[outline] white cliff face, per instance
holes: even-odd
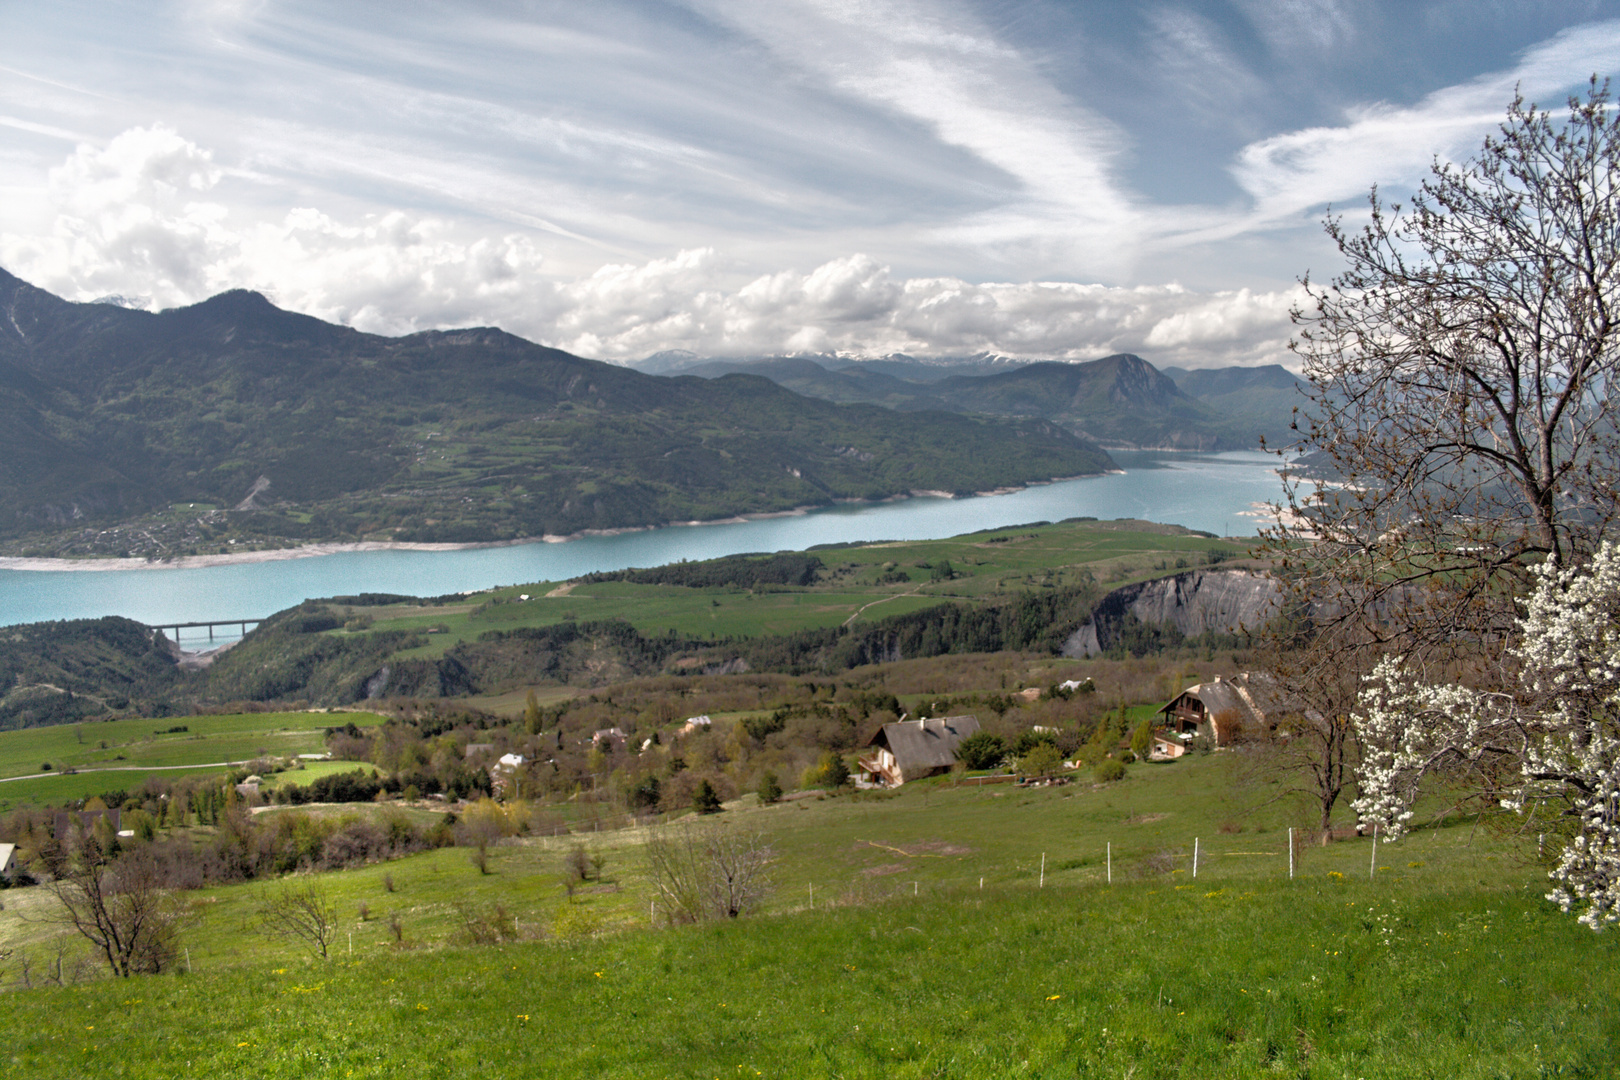
[[[1266,575],[1248,570],[1195,570],[1160,579],[1125,586],[1106,595],[1095,608],[1092,619],[1066,641],[1061,654],[1081,658],[1101,653],[1110,646],[1109,632],[1127,612],[1144,624],[1172,626],[1190,638],[1207,632],[1228,633],[1257,629],[1274,616],[1281,598],[1281,588]]]

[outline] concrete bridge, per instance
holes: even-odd
[[[184,629],[207,629],[209,642],[215,641],[215,627],[240,626],[240,636],[245,636],[249,625],[256,626],[265,620],[259,618],[221,620],[149,624],[150,629],[164,632],[173,631],[171,639],[177,646],[180,642],[180,631]]]

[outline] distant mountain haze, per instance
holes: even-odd
[[[72,553],[107,552],[99,531],[178,504],[209,504],[219,510],[183,533],[199,551],[239,534],[288,539],[498,540],[708,519],[930,490],[969,492],[1107,470],[1114,463],[1095,444],[1038,415],[995,419],[950,412],[901,412],[801,396],[765,377],[661,377],[552,350],[490,327],[381,337],[279,309],[260,294],[238,290],[157,314],[112,305],[70,303],[0,270],[0,540],[28,535],[75,536]]]
[[[1135,354],[1120,354],[1082,363],[1018,361],[1001,357],[932,362],[903,357],[857,362],[835,357],[772,357],[702,360],[683,353],[681,371],[710,378],[743,373],[763,376],[797,393],[837,402],[875,404],[900,411],[933,410],[1052,420],[1105,447],[1197,450],[1256,449],[1262,437],[1274,446],[1288,441],[1293,408],[1301,402],[1302,381],[1279,365],[1191,370],[1172,368],[1161,371]]]

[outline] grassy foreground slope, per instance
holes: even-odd
[[[1543,878],[1511,845],[1465,823],[1424,829],[1378,854],[1386,866],[1369,882],[1367,840],[1308,849],[1288,880],[1283,807],[1236,785],[1226,755],[1134,770],[1120,785],[1023,791],[924,784],[889,797],[732,808],[722,827],[762,829],[780,851],[775,893],[764,915],[718,926],[664,930],[647,927],[647,888],[630,833],[613,836],[604,887],[569,899],[555,881],[566,840],[534,839],[499,848],[487,877],[450,849],[318,879],[338,897],[353,948],[322,964],[255,933],[256,886],[230,886],[196,896],[197,923],[187,932],[195,973],[8,994],[3,1057],[11,1075],[353,1077],[472,1075],[659,1077],[1076,1077],[1386,1077],[1607,1076],[1620,1029],[1615,939],[1589,933],[1540,899]],[[481,948],[447,944],[461,919],[457,903],[510,918],[521,940]],[[12,891],[0,920],[6,948],[39,924],[19,922],[24,896]],[[1196,836],[1203,856],[1196,882],[1188,858]],[[1114,884],[1107,884],[1106,844],[1113,843]],[[386,927],[401,919],[403,946]]]
[[[1260,887],[1238,900],[1131,887],[1099,899],[1063,891],[969,894],[560,946],[526,945],[337,962],[317,971],[295,965],[14,995],[7,1000],[11,1075],[350,1077],[481,1075],[640,1077],[1217,1077],[1612,1076],[1610,1052],[1620,1034],[1612,978],[1615,950],[1521,894],[1418,895],[1390,903],[1366,887],[1313,884],[1295,889]]]

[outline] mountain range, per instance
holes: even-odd
[[[1190,370],[1170,368],[1161,371],[1137,355],[1122,353],[1083,363],[1024,361],[989,355],[927,362],[903,355],[871,361],[834,357],[759,357],[703,360],[690,354],[650,358],[664,368],[715,379],[734,374],[757,374],[804,395],[841,403],[868,403],[900,411],[938,410],[1050,420],[1110,449],[1228,450],[1257,448],[1262,438],[1272,445],[1288,441],[1293,409],[1300,401],[1301,380],[1279,365]]]
[[[804,396],[763,377],[662,377],[563,353],[488,327],[382,337],[280,309],[259,293],[233,290],[192,306],[153,313],[107,304],[70,303],[0,270],[0,540],[8,551],[32,554],[188,554],[300,540],[494,541],[717,518],[931,490],[970,492],[1107,470],[1113,461],[1093,443],[1038,415],[997,418],[840,403]]]

